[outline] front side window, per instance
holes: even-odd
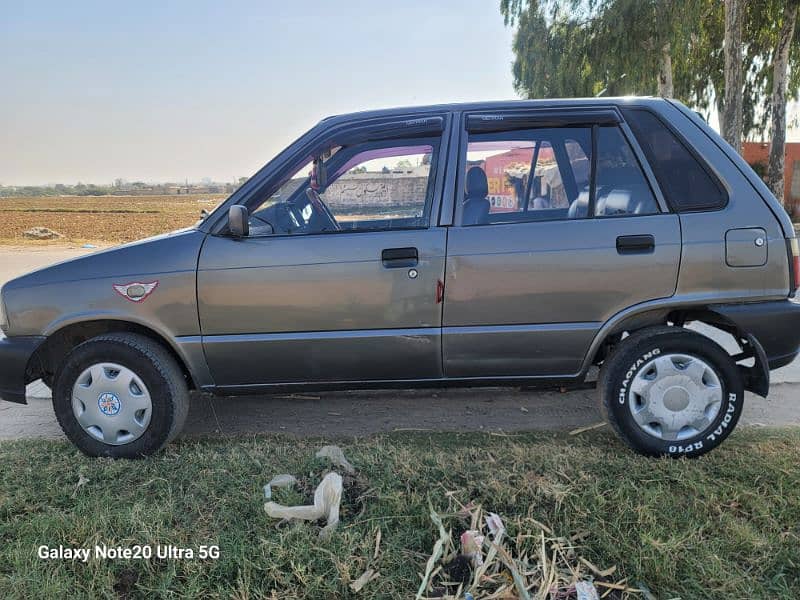
[[[325,181],[317,181],[313,160],[303,165],[274,192],[252,211],[250,217],[251,235],[277,234],[288,235],[404,229],[427,227],[433,190],[435,162],[438,146],[437,141],[425,139],[411,142],[368,142],[348,147],[335,147],[324,161]]]
[[[467,145],[465,184],[461,209],[461,223],[465,226],[537,221],[655,214],[659,212],[657,202],[635,155],[618,126],[545,128],[472,134]],[[596,161],[592,161],[593,145],[597,154]]]

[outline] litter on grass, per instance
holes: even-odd
[[[74,498],[76,497],[79,489],[83,486],[90,481],[89,479],[82,474],[79,474],[79,478],[72,496]]]
[[[338,446],[332,445],[328,445],[321,448],[316,454],[316,458],[328,458],[333,465],[341,467],[349,474],[353,474],[356,470],[351,463],[346,459],[342,450]]]
[[[470,503],[450,515],[458,520],[456,530],[462,532],[454,538],[452,529],[446,529],[441,516],[431,507],[430,516],[438,532],[415,599],[436,598],[458,600],[471,599],[584,600],[642,598],[640,585],[630,586],[625,579],[612,579],[617,566],[601,569],[580,555],[579,542],[588,536],[585,531],[568,538],[555,536],[553,530],[531,519],[533,530],[520,531],[511,538],[500,516],[490,512],[484,513],[481,506]]]
[[[336,528],[338,524],[341,499],[343,487],[341,475],[332,471],[324,477],[316,489],[314,496],[314,504],[302,506],[285,506],[272,502],[267,502],[264,507],[268,515],[273,518],[288,519],[297,519],[313,521],[324,518],[326,522],[320,533],[320,538],[328,538]]]
[[[460,535],[461,549],[461,554],[469,559],[473,567],[478,567],[483,564],[483,557],[481,549],[485,537],[476,530],[466,530]]]
[[[271,518],[311,520],[315,521],[323,518],[327,521],[320,533],[320,537],[328,538],[338,525],[340,508],[344,485],[341,475],[335,472],[331,472],[325,475],[315,491],[313,505],[293,506],[286,506],[270,501],[265,504],[264,509]],[[350,476],[356,472],[354,466],[346,459],[342,450],[338,446],[328,445],[321,448],[316,454],[316,458],[327,458],[335,466],[340,467],[348,473],[348,490],[352,492],[353,488],[353,482],[358,478]],[[292,474],[281,474],[274,477],[264,487],[265,498],[271,501],[273,488],[284,487],[291,487],[297,484],[297,480]],[[380,531],[376,543],[380,543]],[[376,555],[379,550],[376,545]]]
[[[367,583],[379,577],[380,574],[372,569],[367,569],[361,576],[354,581],[349,586],[353,592],[357,593],[361,591]]]
[[[264,493],[267,500],[271,499],[272,495],[272,488],[289,487],[293,487],[297,482],[296,478],[290,474],[280,474],[272,478],[264,487]]]

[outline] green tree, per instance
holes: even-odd
[[[506,21],[513,24],[518,18],[518,25],[513,44],[515,59],[513,66],[514,84],[518,92],[529,97],[593,96],[603,88],[603,77],[594,70],[589,60],[589,33],[586,24],[557,10],[551,16],[545,16],[542,11],[532,5],[531,9],[515,15],[506,13]]]
[[[606,0],[501,0],[500,8],[507,25],[515,27],[513,72],[516,90],[527,97],[590,96],[604,90],[611,94],[626,94],[674,96],[695,109],[708,112],[713,106],[717,111],[723,136],[739,151],[744,137],[769,131],[772,143],[767,178],[777,197],[782,197],[787,98],[796,98],[800,89],[800,9],[798,0]]]
[[[783,202],[784,192],[785,151],[787,94],[790,86],[788,75],[789,64],[791,57],[793,44],[797,47],[795,42],[798,23],[798,11],[800,7],[800,0],[788,0],[784,6],[778,26],[774,28],[777,32],[775,39],[771,78],[772,84],[770,106],[771,117],[770,138],[770,148],[766,182],[777,198]],[[793,95],[797,94],[797,81],[793,86]]]
[[[675,96],[674,65],[683,65],[691,48],[693,25],[702,14],[705,0],[501,0],[501,10],[508,25],[518,25],[514,43],[515,56],[514,71],[516,88],[531,96],[580,96],[593,95],[604,89],[610,94],[627,94]],[[557,85],[549,83],[554,78]]]

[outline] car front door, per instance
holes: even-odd
[[[223,231],[206,239],[199,261],[197,286],[203,346],[216,385],[223,389],[274,384],[432,379],[441,377],[441,294],[447,233],[430,220],[437,213],[443,178],[440,158],[444,153],[442,135],[447,119],[443,116],[429,119],[428,127],[420,127],[420,119],[408,122],[413,135],[399,137],[403,122],[368,128],[355,123],[350,130],[338,131],[336,140],[323,140],[325,182],[309,176],[308,155],[298,156],[288,175],[271,182],[246,202],[250,211],[250,235],[236,240]]]
[[[444,373],[447,377],[572,376],[579,372],[588,347],[602,324],[618,311],[644,301],[672,295],[676,285],[681,245],[678,215],[667,213],[662,199],[614,109],[560,111],[548,114],[519,112],[466,115],[463,119],[461,160],[454,226],[449,234],[443,324]]]

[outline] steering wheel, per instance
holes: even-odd
[[[280,205],[285,213],[287,224],[287,232],[292,233],[290,232],[297,231],[304,232],[307,226],[300,210],[291,202],[285,202]]]
[[[336,220],[334,216],[326,205],[322,201],[317,191],[310,187],[308,187],[305,192],[306,196],[311,203],[316,213],[325,219],[333,230],[340,231],[341,227]],[[327,228],[323,228],[323,230],[327,230]]]

